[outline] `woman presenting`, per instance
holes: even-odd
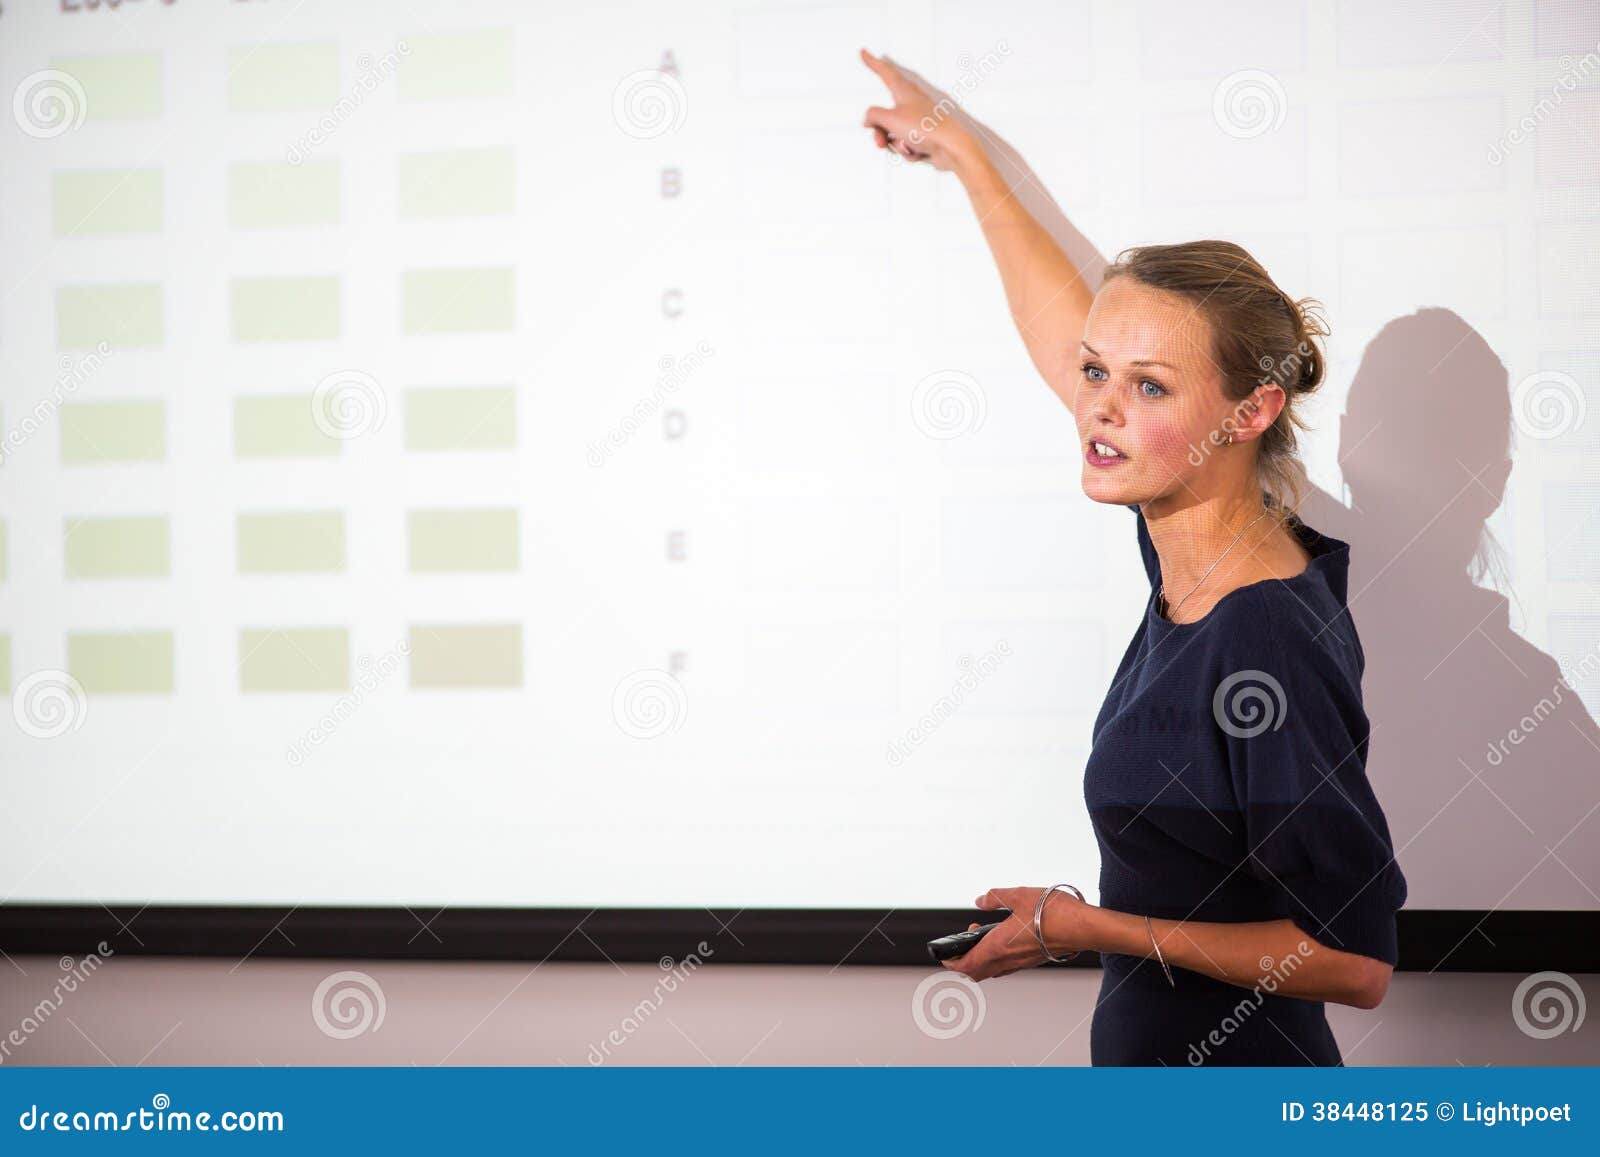
[[[886,84],[894,105],[869,108],[864,119],[878,146],[957,175],[969,197],[1000,271],[1011,311],[1034,364],[1075,417],[1086,495],[1130,508],[1151,594],[1093,727],[1083,789],[1101,853],[1098,906],[1061,887],[993,888],[976,904],[1012,913],[969,952],[944,964],[978,981],[1087,951],[1100,952],[1104,969],[1089,1036],[1095,1065],[1341,1065],[1343,1061],[1324,1014],[1328,1000],[1370,1010],[1382,1002],[1397,958],[1396,917],[1408,890],[1365,768],[1369,728],[1360,693],[1364,652],[1346,605],[1349,544],[1315,532],[1297,516],[1306,481],[1295,443],[1302,399],[1320,384],[1325,368],[1314,301],[1289,299],[1244,248],[1214,239],[1124,250],[1093,291],[1044,227],[1018,201],[972,131],[889,61],[862,50],[862,59]]]

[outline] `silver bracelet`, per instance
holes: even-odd
[[[1155,937],[1150,917],[1146,915],[1144,917],[1153,947],[1171,986],[1176,987],[1170,970],[1165,961]]]
[[[1085,900],[1082,894],[1074,885],[1062,883],[1053,885],[1041,892],[1036,905],[1033,921],[1033,928],[1036,939],[1047,961],[1054,962],[1064,962],[1069,961],[1079,955],[1079,950],[1074,950],[1062,956],[1053,955],[1045,942],[1042,932],[1042,917],[1045,904],[1050,896],[1058,890],[1069,890],[1081,901]]]

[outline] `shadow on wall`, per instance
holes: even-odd
[[[1504,499],[1511,471],[1514,428],[1507,369],[1479,333],[1449,309],[1429,308],[1389,322],[1365,350],[1341,418],[1339,458],[1351,504],[1313,488],[1299,510],[1308,526],[1351,544],[1350,607],[1367,657],[1362,692],[1372,729],[1367,772],[1384,809],[1414,908],[1594,908],[1600,902],[1600,730],[1578,692],[1600,703],[1600,616],[1553,617],[1549,635],[1566,643],[1563,664],[1511,630],[1508,597],[1477,585],[1477,576],[1493,572],[1500,549],[1485,524]],[[1015,149],[924,78],[906,70],[932,99],[976,135],[1024,204],[1096,289],[1107,261],[1071,223]],[[1579,548],[1591,511],[1552,531],[1546,550],[1548,564]]]
[[[1509,598],[1476,585],[1475,574],[1492,573],[1501,548],[1485,525],[1506,496],[1514,431],[1507,370],[1482,336],[1451,310],[1425,309],[1388,323],[1367,347],[1353,381],[1340,427],[1340,464],[1351,499],[1350,508],[1319,490],[1301,508],[1307,524],[1351,543],[1350,605],[1368,657],[1362,691],[1373,730],[1368,768],[1394,833],[1398,859],[1410,879],[1427,881],[1426,907],[1591,908],[1600,903],[1600,731],[1578,693],[1600,691],[1600,649],[1572,647],[1564,667],[1511,629]],[[1552,535],[1546,547],[1547,566],[1575,548],[1587,522],[1582,519]],[[1576,633],[1575,623],[1557,621],[1549,635],[1566,643]]]

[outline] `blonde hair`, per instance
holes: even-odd
[[[1322,304],[1313,298],[1293,299],[1283,292],[1249,252],[1237,244],[1220,240],[1201,240],[1174,244],[1141,246],[1123,250],[1105,270],[1104,279],[1128,275],[1143,285],[1183,295],[1207,319],[1212,335],[1212,356],[1221,373],[1224,396],[1240,403],[1262,384],[1277,384],[1287,399],[1275,422],[1258,438],[1257,474],[1266,504],[1283,515],[1294,515],[1310,486],[1298,449],[1297,430],[1309,429],[1301,414],[1300,399],[1316,390],[1324,379],[1327,362],[1320,340],[1331,332],[1321,316]]]

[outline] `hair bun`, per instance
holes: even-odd
[[[1322,305],[1317,299],[1308,297],[1294,301],[1286,298],[1295,323],[1299,369],[1297,384],[1301,392],[1312,392],[1322,383],[1326,369],[1325,358],[1318,339],[1331,333],[1322,314]]]

